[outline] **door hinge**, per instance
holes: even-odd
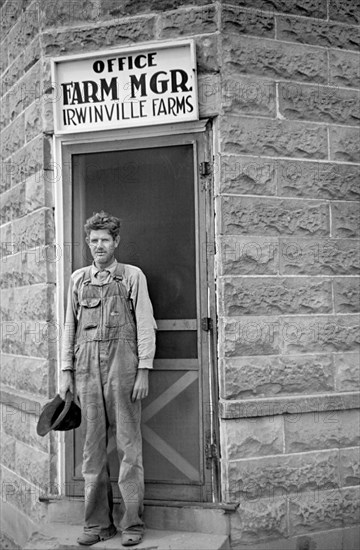
[[[201,327],[203,331],[208,331],[206,332],[213,330],[213,321],[212,319],[208,317],[204,317],[201,321]]]
[[[210,175],[211,171],[210,166],[210,162],[206,161],[202,162],[201,162],[199,166],[200,170],[200,174],[201,176],[205,176]]]
[[[212,465],[212,460],[217,460],[218,458],[218,452],[216,442],[211,442],[209,434],[206,439],[205,450],[206,465],[206,469],[211,469]]]

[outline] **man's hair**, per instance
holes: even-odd
[[[87,219],[84,226],[86,237],[89,237],[91,230],[108,230],[111,236],[115,239],[120,233],[120,228],[121,224],[120,219],[116,217],[109,214],[103,211],[97,212],[99,213],[94,213],[91,217]]]

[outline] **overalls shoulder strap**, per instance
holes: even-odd
[[[117,263],[116,266],[116,268],[113,277],[118,280],[122,280],[124,276],[125,269],[125,265],[121,263]]]
[[[91,273],[92,265],[88,266],[84,269],[84,273],[82,283],[82,285],[86,285],[90,283],[91,281]]]
[[[82,301],[84,288],[90,284],[91,280],[91,270],[92,266],[87,266],[84,270],[81,281],[80,280],[79,291],[79,299],[81,303],[81,299]]]

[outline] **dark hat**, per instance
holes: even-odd
[[[44,436],[52,430],[59,430],[64,431],[77,428],[81,422],[81,408],[74,402],[72,393],[68,391],[65,397],[65,402],[58,393],[54,399],[46,404],[45,405],[42,410],[37,425],[37,435]]]

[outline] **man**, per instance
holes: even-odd
[[[77,392],[86,424],[82,471],[85,481],[85,525],[83,534],[78,538],[78,544],[91,545],[114,536],[117,532],[112,519],[112,497],[107,458],[107,429],[111,428],[115,437],[120,464],[118,483],[123,502],[124,513],[121,524],[123,546],[138,544],[143,538],[144,525],[142,520],[144,485],[140,423],[141,407],[140,400],[148,395],[148,372],[152,367],[155,350],[155,324],[145,276],[138,267],[117,263],[114,254],[120,242],[120,219],[103,212],[92,215],[85,224],[86,240],[94,260],[93,265],[77,270],[72,274],[69,289],[63,348],[60,394],[64,399],[67,390],[74,391],[74,374]]]

